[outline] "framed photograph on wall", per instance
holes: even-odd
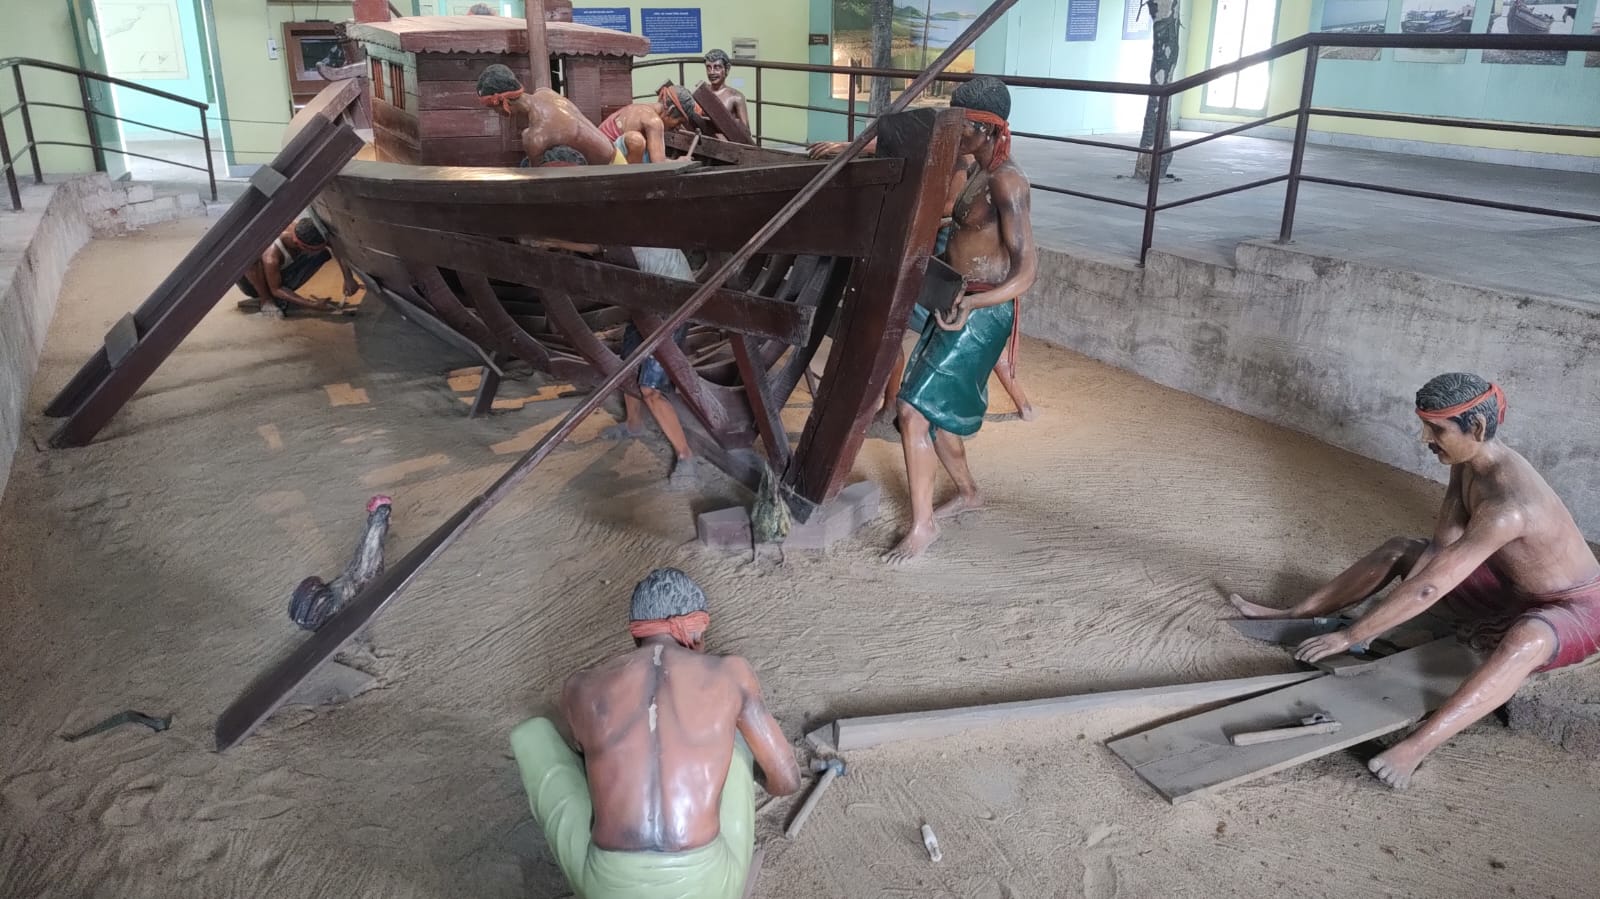
[[[1537,36],[1554,35],[1570,35],[1574,29],[1576,14],[1576,0],[1552,3],[1541,3],[1536,0],[1493,0],[1489,33]],[[1484,50],[1483,62],[1495,64],[1560,65],[1566,64],[1567,52],[1538,50],[1516,51]]]
[[[1153,14],[1149,7],[1148,0],[1124,0],[1124,11],[1122,33],[1123,40],[1140,40],[1149,39],[1152,35],[1152,20]]]
[[[1391,0],[1324,0],[1319,30],[1324,33],[1357,34],[1381,34],[1385,32]],[[1381,57],[1381,48],[1324,47],[1319,51],[1319,59],[1332,59],[1374,61]]]
[[[1430,35],[1471,33],[1475,9],[1473,0],[1402,0],[1401,32],[1407,34]],[[1439,50],[1395,49],[1394,58],[1396,62],[1464,63],[1466,50]]]
[[[983,0],[895,0],[891,29],[891,68],[919,71],[946,49],[989,4]],[[832,64],[847,67],[853,60],[869,66],[873,58],[869,0],[832,0]],[[937,104],[954,86],[947,82],[935,82],[915,105]],[[947,70],[953,73],[975,72],[976,50],[967,49]],[[833,75],[832,96],[836,99],[848,99],[848,75]],[[858,102],[869,102],[871,78],[860,78],[858,88]],[[897,81],[891,84],[891,92],[896,93],[906,85]]]

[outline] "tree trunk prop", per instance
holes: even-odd
[[[894,0],[871,0],[870,13],[872,54],[871,67],[883,69],[891,68],[893,60],[892,51]],[[891,86],[889,78],[875,77],[871,79],[871,87],[868,111],[873,116],[881,115],[890,103]]]
[[[1149,0],[1145,5],[1152,16],[1152,56],[1150,80],[1153,86],[1163,86],[1171,82],[1178,64],[1180,23],[1178,2],[1174,0]],[[1158,98],[1149,97],[1144,124],[1139,146],[1145,149],[1155,145],[1156,127],[1160,128],[1164,147],[1170,147],[1170,120],[1158,122]],[[1150,177],[1152,157],[1142,153],[1136,160],[1135,177],[1147,181]],[[1159,170],[1160,176],[1166,176],[1172,156],[1168,153],[1162,156]]]

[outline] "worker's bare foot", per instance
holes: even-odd
[[[699,482],[698,457],[689,456],[687,457],[676,457],[668,479],[669,486],[676,488],[681,488],[695,485]]]
[[[1025,422],[1032,422],[1038,418],[1038,413],[1031,403],[1023,403],[1018,411],[1020,418]]]
[[[1289,610],[1276,609],[1260,605],[1244,599],[1237,594],[1230,594],[1229,601],[1245,618],[1288,618],[1293,617]]]
[[[1373,758],[1368,764],[1369,770],[1388,786],[1396,790],[1403,790],[1407,788],[1425,753],[1419,751],[1410,745],[1412,741],[1408,739]]]
[[[970,494],[959,493],[954,497],[937,507],[934,512],[934,517],[939,520],[957,516],[965,512],[978,510],[984,507],[985,502],[980,492],[975,491]]]
[[[891,565],[901,565],[919,556],[939,537],[939,528],[934,522],[930,521],[924,524],[915,525],[901,540],[897,545],[882,557],[882,561]]]
[[[642,431],[633,430],[625,423],[618,423],[603,430],[599,436],[601,440],[620,441],[632,439],[642,436]]]

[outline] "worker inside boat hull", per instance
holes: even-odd
[[[540,160],[549,149],[559,146],[569,146],[580,152],[590,165],[624,164],[627,158],[570,100],[547,87],[528,92],[508,67],[495,63],[484,69],[477,80],[477,91],[481,105],[493,108],[501,114],[528,123],[520,136],[527,160]]]

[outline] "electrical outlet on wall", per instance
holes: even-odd
[[[275,39],[269,38],[267,41],[267,53],[269,60],[276,60],[280,57],[277,43]]]

